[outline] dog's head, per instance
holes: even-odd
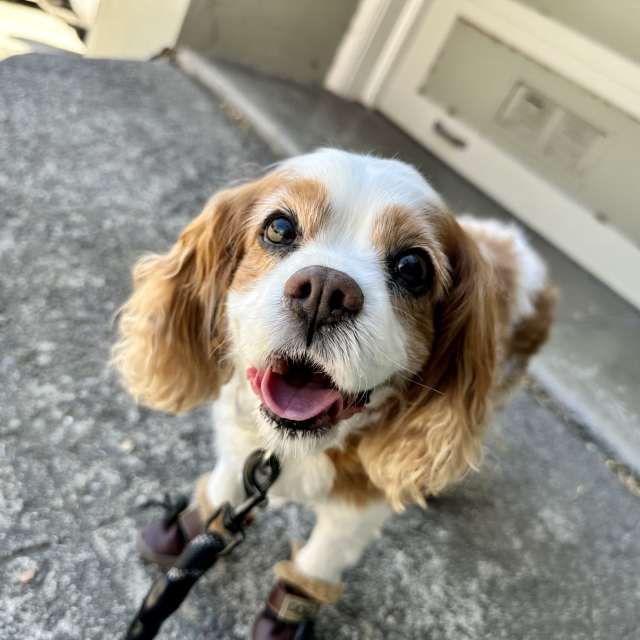
[[[255,395],[257,425],[266,443],[284,455],[322,449],[338,444],[361,425],[368,425],[360,444],[360,456],[374,482],[385,488],[392,500],[419,499],[423,491],[436,491],[473,462],[476,437],[484,419],[495,356],[492,291],[487,285],[488,267],[475,246],[419,173],[404,163],[325,149],[287,161],[261,180],[216,194],[199,217],[186,228],[169,254],[144,258],[134,270],[134,294],[124,307],[115,359],[132,394],[155,408],[181,412],[215,397],[221,385],[233,374],[246,377]]]

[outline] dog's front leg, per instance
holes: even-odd
[[[279,563],[273,568],[277,581],[267,601],[267,608],[257,619],[253,628],[252,640],[266,640],[278,638],[293,638],[299,627],[315,617],[320,604],[329,604],[339,600],[343,587],[341,580],[343,571],[357,562],[368,543],[379,534],[380,528],[391,511],[386,503],[374,502],[360,506],[336,500],[329,500],[316,507],[317,521],[310,538],[304,546],[294,545],[291,559]]]
[[[389,506],[384,502],[374,502],[361,507],[344,502],[332,500],[316,507],[317,521],[309,540],[297,554],[294,562],[297,570],[310,578],[332,583],[338,583],[344,570],[357,562],[367,544],[379,534],[380,527],[391,512]]]
[[[205,522],[222,503],[227,502],[235,506],[245,497],[242,479],[242,465],[238,465],[233,458],[223,458],[218,460],[213,471],[200,477],[196,485],[195,496],[195,502],[199,510],[201,521]]]
[[[244,465],[251,453],[262,446],[257,436],[252,414],[245,410],[253,398],[250,389],[245,389],[246,383],[240,384],[235,378],[221,390],[220,396],[212,408],[212,414],[214,426],[214,448],[218,459],[213,471],[200,477],[197,483],[194,498],[203,522],[207,520],[221,504],[228,501],[233,507],[245,499],[243,476]]]

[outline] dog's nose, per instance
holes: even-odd
[[[310,344],[315,329],[324,324],[339,322],[346,315],[355,315],[363,308],[364,296],[359,286],[350,276],[343,272],[322,266],[311,266],[302,269],[293,274],[285,284],[285,294],[289,300],[291,309],[299,316],[308,323],[309,329],[307,342]]]

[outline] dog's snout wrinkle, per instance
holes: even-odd
[[[311,344],[316,329],[322,325],[340,322],[347,315],[355,315],[363,308],[364,297],[360,288],[353,278],[341,271],[317,265],[301,269],[292,275],[285,285],[285,294],[289,302],[290,308],[302,319],[307,323],[307,347]]]

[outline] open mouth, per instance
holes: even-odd
[[[345,394],[338,390],[329,375],[310,362],[302,362],[283,357],[270,367],[264,370],[259,370],[254,367],[248,368],[246,374],[253,390],[261,401],[261,410],[264,417],[275,426],[290,430],[311,432],[317,435],[326,433],[339,422],[363,411],[370,395],[370,391],[353,394]]]

